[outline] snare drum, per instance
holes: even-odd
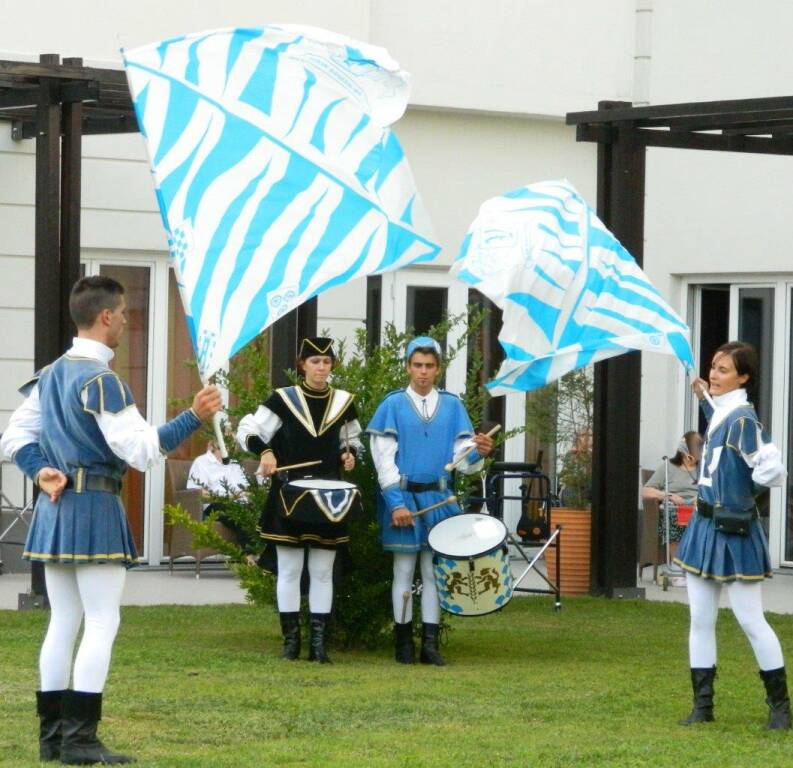
[[[316,524],[338,523],[344,520],[360,496],[360,491],[354,484],[339,480],[319,478],[304,478],[290,481],[279,489],[279,512],[282,517],[301,523]]]
[[[508,531],[501,521],[489,515],[476,513],[470,513],[450,517],[440,522],[429,531],[428,544],[434,552],[434,571],[441,607],[453,615],[476,616],[491,613],[503,607],[512,598],[514,585],[506,542]]]

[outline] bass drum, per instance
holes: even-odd
[[[430,548],[434,551],[434,574],[442,608],[452,614],[466,616],[480,616],[499,610],[512,598],[514,582],[511,570],[506,542],[508,530],[501,521],[487,514],[471,513],[459,515],[443,520],[430,530],[428,539]]]

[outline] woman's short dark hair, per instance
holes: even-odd
[[[758,356],[754,346],[748,343],[739,341],[731,341],[722,345],[715,351],[714,356],[721,354],[726,354],[730,356],[739,376],[748,375],[747,382],[741,385],[745,389],[749,383],[754,384],[757,375],[758,365]]]
[[[82,278],[75,283],[70,294],[69,307],[71,317],[77,327],[84,329],[92,326],[101,312],[106,309],[115,310],[118,306],[125,292],[123,286],[111,277],[95,275]]]
[[[695,439],[701,438],[698,432],[694,430],[685,433],[683,436],[687,449],[686,453],[693,455],[695,446],[694,445]],[[685,455],[684,451],[678,450],[675,454],[669,461],[676,466],[680,467],[683,463]]]

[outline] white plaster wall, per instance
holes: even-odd
[[[414,74],[413,104],[551,116],[561,116],[570,110],[593,109],[599,99],[630,98],[633,61],[634,0],[499,0],[493,3],[482,0],[372,0],[371,39],[389,48],[407,70]]]
[[[793,71],[793,52],[790,45],[790,31],[793,26],[793,4],[786,0],[767,0],[751,3],[739,0],[654,0],[652,12],[652,66],[650,90],[652,103],[669,103],[789,95]]]
[[[204,0],[142,0],[132,3],[121,0],[73,0],[66,2],[51,0],[30,0],[22,4],[8,0],[0,0],[3,22],[0,26],[0,50],[25,54],[58,53],[64,56],[82,56],[86,62],[120,62],[119,47],[129,48],[184,33],[224,27],[261,26],[268,23],[296,23],[324,27],[346,35],[365,39],[368,33],[369,0],[226,0],[219,2]]]

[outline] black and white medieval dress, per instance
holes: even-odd
[[[302,381],[300,385],[275,390],[255,413],[245,416],[240,422],[236,438],[243,448],[258,455],[272,449],[279,467],[311,461],[321,461],[318,465],[274,475],[266,504],[259,522],[259,532],[263,539],[278,546],[302,547],[308,545],[332,550],[349,541],[347,522],[308,523],[298,522],[282,515],[280,491],[287,482],[304,477],[340,479],[341,455],[348,444],[351,452],[360,455],[363,448],[360,438],[361,431],[351,393],[330,387],[317,391]]]

